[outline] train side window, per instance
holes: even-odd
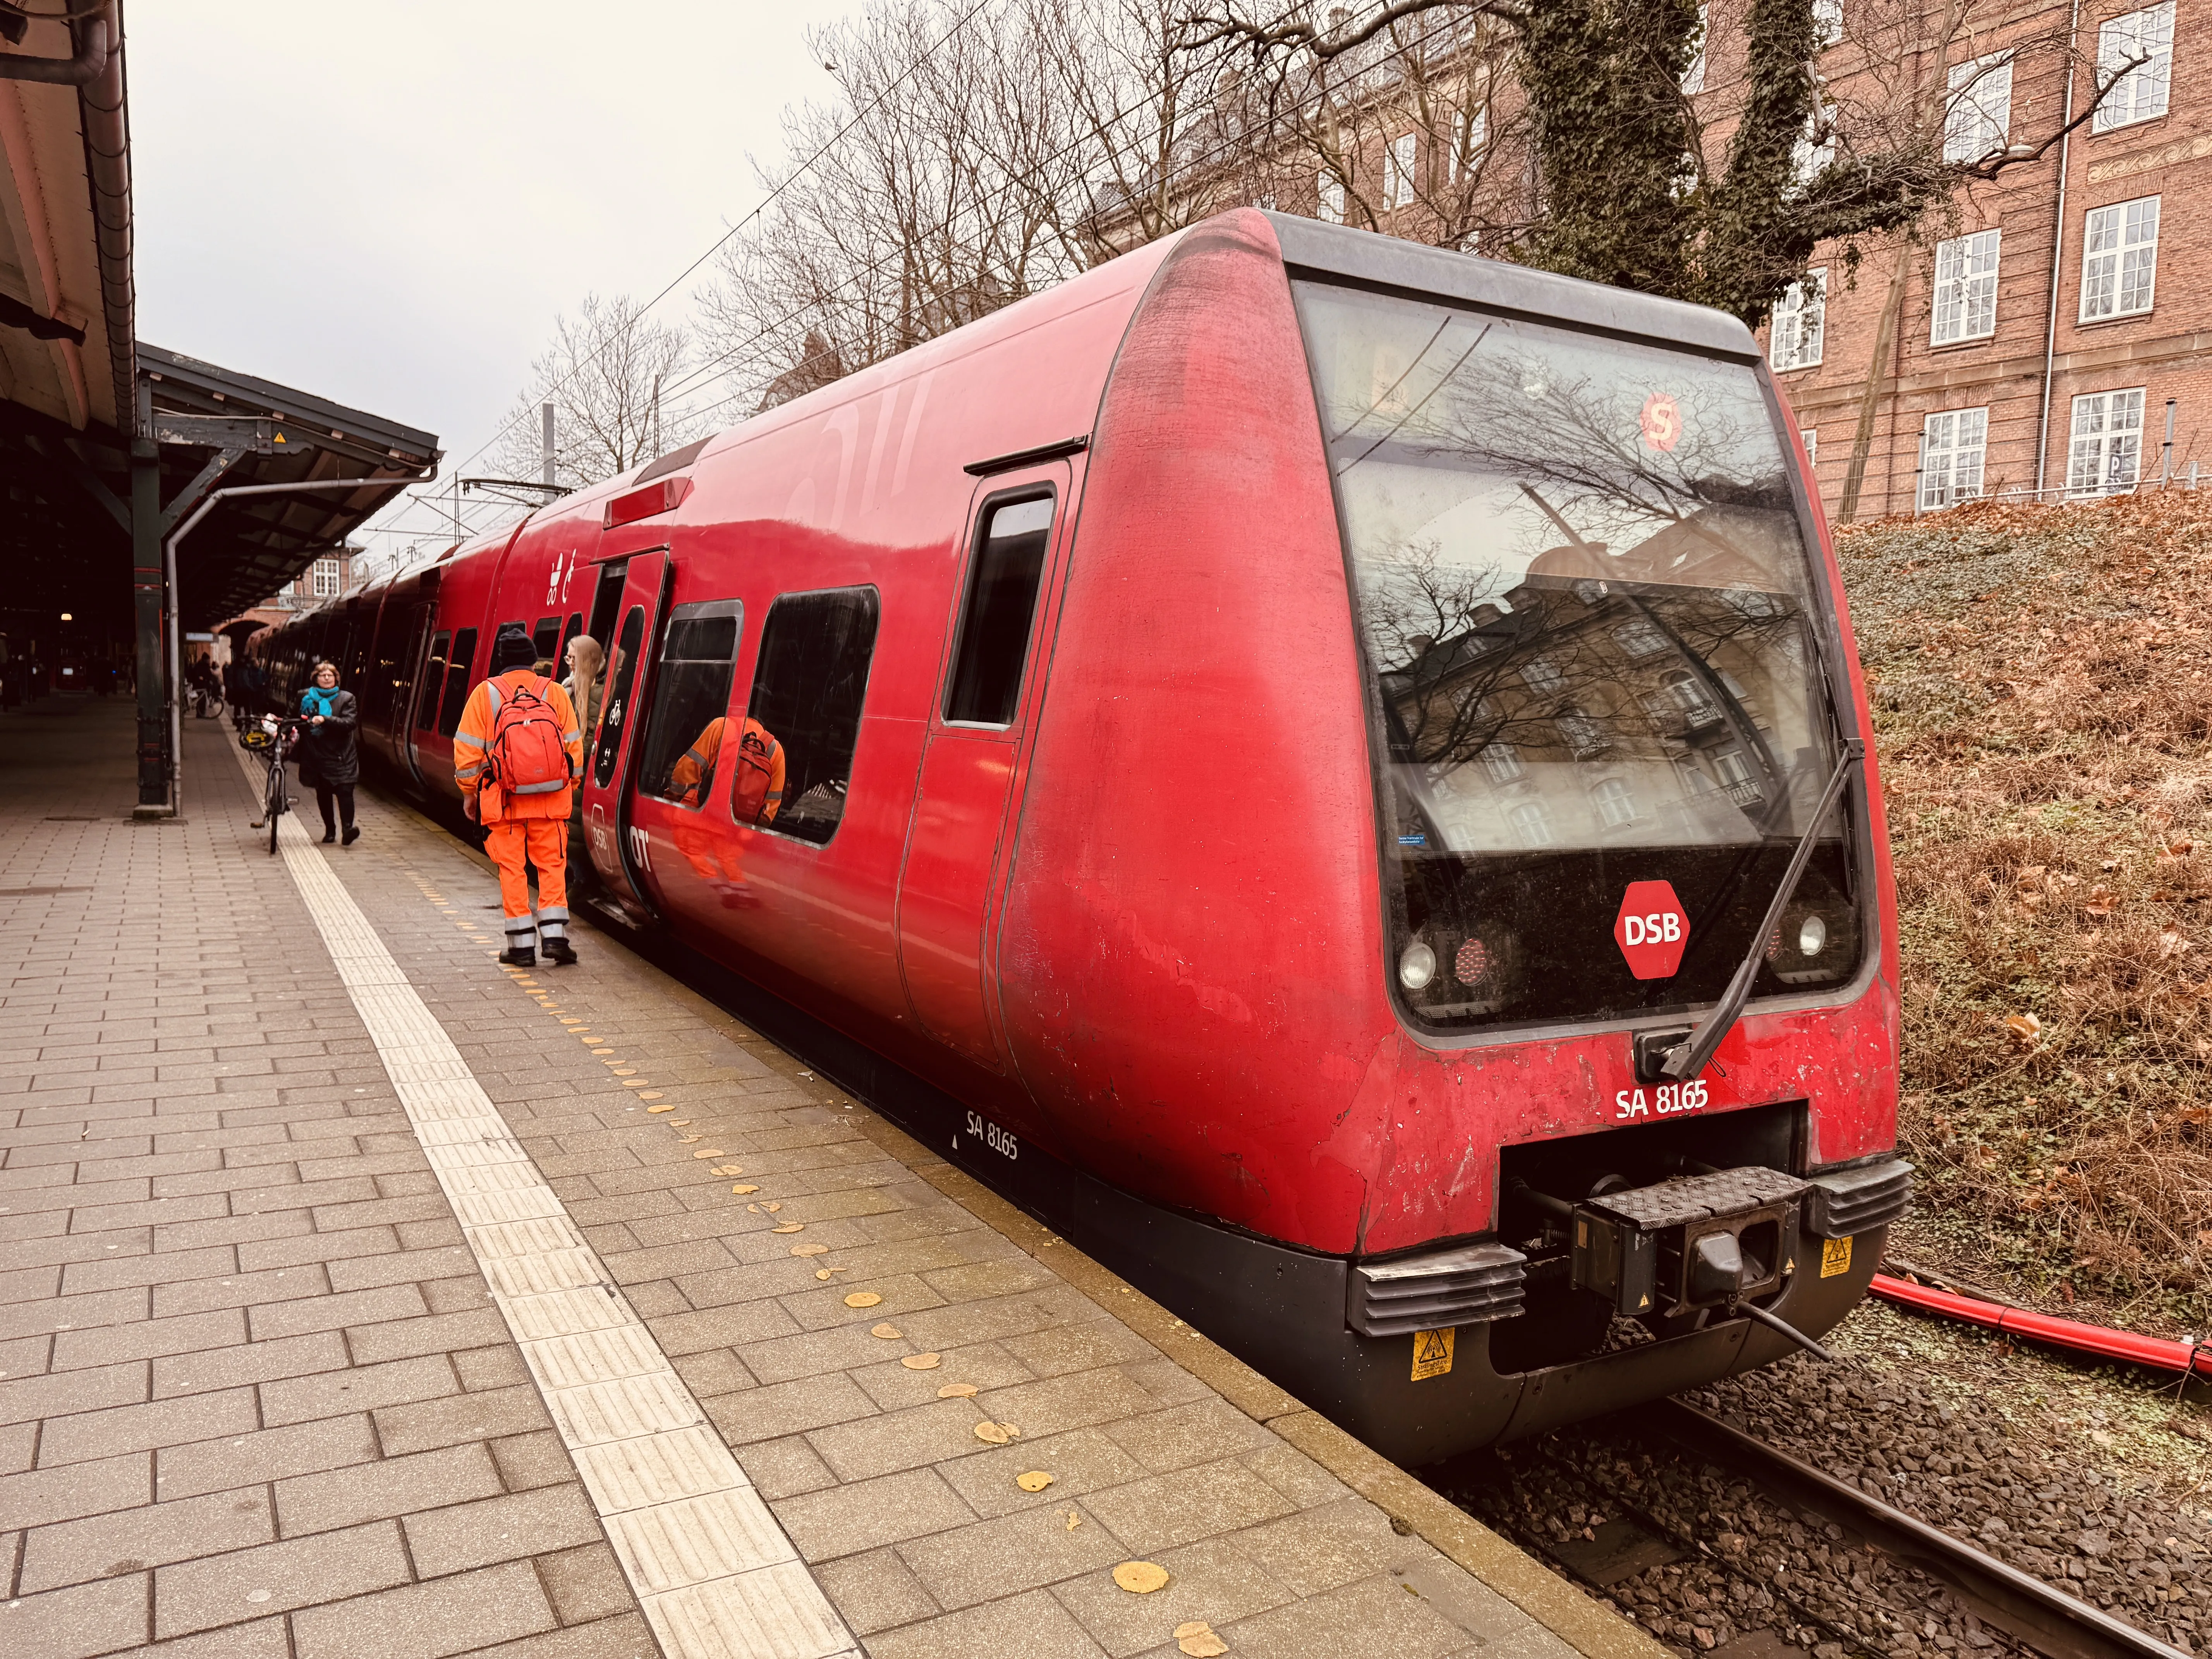
[[[453,643],[436,728],[441,735],[450,738],[455,734],[466,702],[478,633],[475,628],[459,630]]]
[[[565,678],[568,672],[567,653],[568,646],[582,630],[583,618],[580,612],[570,614],[565,625],[560,641],[559,653],[556,658],[556,678]]]
[[[594,782],[601,789],[610,786],[613,777],[629,709],[643,631],[644,612],[642,606],[633,605],[625,617],[620,638],[612,656],[607,684],[610,687],[600,726],[599,744],[593,763]]]
[[[419,729],[434,729],[442,699],[451,636],[450,630],[436,632],[433,636],[422,672],[421,693],[414,724]]]
[[[695,811],[702,805],[714,787],[725,730],[741,625],[741,605],[735,600],[680,605],[672,612],[644,731],[639,786],[642,793]]]
[[[621,599],[625,584],[627,560],[617,560],[601,566],[586,632],[605,649],[611,642]]]
[[[732,793],[732,816],[821,845],[832,837],[844,810],[880,611],[877,589],[866,586],[780,596],[764,620],[746,720],[740,737]],[[780,758],[782,772],[779,793],[775,768]]]
[[[562,623],[558,615],[539,618],[532,630],[532,641],[539,659],[556,662]],[[556,677],[560,672],[556,665]]]
[[[1048,494],[989,504],[985,509],[974,553],[943,715],[948,722],[1002,726],[1011,724],[1015,714],[1054,513],[1054,497]]]

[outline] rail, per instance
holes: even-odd
[[[2181,1652],[2098,1608],[1777,1449],[1698,1407],[1669,1399],[1657,1403],[1653,1426],[1736,1468],[1797,1509],[1819,1516],[1945,1583],[1982,1619],[2051,1659],[2185,1659]]]

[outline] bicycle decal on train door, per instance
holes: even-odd
[[[619,624],[605,669],[604,711],[586,757],[581,787],[581,810],[586,848],[593,866],[618,905],[637,920],[649,919],[654,913],[645,877],[645,861],[629,831],[628,802],[639,714],[651,696],[650,659],[672,570],[665,549],[630,556],[623,576]]]

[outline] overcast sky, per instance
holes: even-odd
[[[832,96],[832,80],[807,52],[802,32],[856,9],[854,0],[658,0],[652,5],[585,5],[568,0],[337,0],[283,7],[238,0],[136,0],[127,12],[140,331],[149,342],[436,433],[453,466],[493,434],[560,314],[591,290],[649,298],[760,199],[753,160],[773,165],[782,155],[779,116],[788,100]],[[435,533],[428,508],[400,521]],[[679,307],[696,276],[664,305]]]

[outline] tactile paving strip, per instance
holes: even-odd
[[[278,841],[288,868],[325,941],[584,1482],[632,1588],[669,1659],[860,1659],[860,1650],[704,1413],[520,1147],[502,1117],[296,817],[284,819]],[[245,757],[258,792],[258,769]]]

